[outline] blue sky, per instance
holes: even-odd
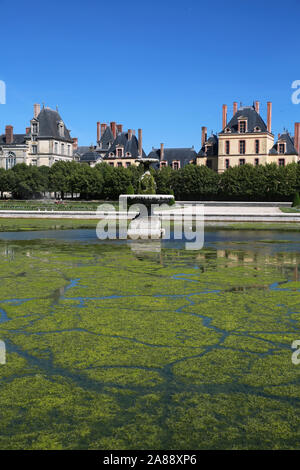
[[[32,116],[33,102],[39,102],[54,108],[56,104],[73,137],[79,137],[79,145],[89,145],[96,140],[96,121],[123,123],[124,128],[143,129],[144,147],[147,152],[163,142],[170,147],[188,147],[194,145],[197,151],[200,147],[202,125],[207,126],[209,132],[220,132],[222,103],[227,104],[230,118],[233,100],[250,106],[255,99],[261,101],[261,113],[265,119],[267,100],[273,101],[273,131],[276,135],[285,127],[293,131],[295,121],[300,121],[300,105],[291,104],[292,82],[300,78],[299,61],[300,36],[299,31],[300,0],[254,2],[247,0],[216,1],[204,2],[197,0],[159,0],[69,1],[33,2],[0,0],[1,24],[1,56],[0,79],[7,83],[7,105],[0,105],[0,128],[2,133],[6,124],[12,124],[16,133],[24,132]]]

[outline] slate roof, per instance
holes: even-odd
[[[80,156],[80,163],[96,162],[96,161],[100,159],[102,161],[101,155],[98,155],[100,154],[94,151],[90,150],[89,151],[85,153]]]
[[[163,161],[166,161],[170,166],[173,161],[180,161],[180,166],[181,168],[186,165],[190,163],[190,161],[195,159],[198,156],[194,148],[164,148],[164,157]],[[148,158],[156,158],[160,161],[160,153],[161,153],[160,149],[154,149],[149,153]]]
[[[105,149],[103,150],[109,149],[110,145],[114,142],[114,137],[111,129],[108,125],[100,139],[100,145],[101,149]]]
[[[82,155],[85,153],[86,153],[90,150],[90,146],[78,146],[78,147],[73,153],[74,155],[77,154],[81,156]]]
[[[13,143],[11,144],[6,144],[6,138],[5,134],[1,134],[3,135],[0,135],[0,145],[10,145],[8,146],[15,145],[20,145],[24,144],[25,146],[26,140],[31,137],[27,134],[13,134]]]
[[[198,156],[218,156],[218,137],[214,134],[212,134],[199,151]],[[205,149],[205,144],[207,144],[207,143],[212,145],[212,153],[208,155],[206,154]]]
[[[267,127],[265,123],[259,114],[258,114],[253,106],[248,107],[240,107],[236,114],[232,118],[226,126],[220,133],[225,133],[223,130],[229,128],[231,131],[231,133],[238,133],[238,118],[243,117],[247,118],[248,124],[247,129],[247,133],[251,133],[256,132],[254,127],[259,127],[261,132],[267,132]]]
[[[113,153],[115,157],[116,155],[116,149],[118,145],[123,146],[124,150],[124,157],[122,158],[137,158],[139,157],[138,146],[138,140],[136,136],[134,135],[133,134],[131,140],[128,140],[128,133],[120,133],[116,138],[104,157],[104,159],[111,158],[110,154]],[[142,154],[142,158],[143,158],[147,157],[143,149]],[[126,157],[127,152],[131,154],[130,157]]]
[[[298,155],[296,150],[294,146],[294,140],[287,131],[286,133],[282,134],[280,137],[271,149],[269,153],[269,154],[278,155],[283,155],[285,154],[279,154],[277,148],[278,141],[279,142],[285,142],[286,144],[286,150],[285,155],[294,155]]]
[[[58,112],[47,107],[44,107],[40,112],[36,119],[39,123],[39,129],[38,138],[54,138],[58,140],[64,140],[68,142],[72,143],[73,141],[70,136],[69,131],[64,124],[64,136],[60,136],[59,131],[58,123],[63,121],[61,117]]]

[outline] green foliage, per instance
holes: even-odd
[[[300,197],[299,192],[296,192],[294,196],[292,207],[299,207],[300,205]]]
[[[127,187],[126,194],[134,194],[134,188],[132,184],[131,184]]]
[[[155,180],[153,176],[150,172],[146,172],[141,178],[139,182],[139,194],[155,194],[156,192],[156,185]]]

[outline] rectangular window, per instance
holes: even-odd
[[[62,142],[61,147],[61,154],[64,155],[64,145]]]
[[[109,162],[110,167],[111,166],[114,166],[114,162]]]
[[[56,155],[58,152],[58,144],[56,141],[55,144],[54,149]]]
[[[32,132],[33,134],[37,134],[38,126],[37,128],[37,123],[33,123],[32,126]]]
[[[225,151],[226,155],[229,155],[230,153],[230,141],[227,140],[225,143]]]
[[[206,166],[211,169],[212,167],[212,160],[207,160],[206,162]]]
[[[71,154],[71,147],[72,146],[68,145],[68,156],[72,155]]]
[[[285,144],[279,144],[279,154],[284,154],[285,152]]]
[[[33,159],[31,163],[33,166],[37,166],[37,160],[35,159]]]
[[[178,162],[174,162],[173,164],[173,168],[174,170],[178,170],[179,168]]]
[[[230,160],[229,159],[225,159],[225,167],[227,170],[230,166]]]
[[[245,159],[239,159],[239,164],[240,166],[245,165]]]
[[[278,162],[279,166],[285,166],[285,159],[280,158]]]
[[[32,154],[37,154],[37,145],[32,145]]]
[[[118,148],[117,151],[117,157],[122,157],[123,156],[123,152],[121,148]]]
[[[255,140],[255,153],[258,154],[259,154],[260,147],[259,149],[260,146],[259,143],[259,140]]]
[[[257,166],[259,165],[259,158],[255,158],[255,162],[254,160],[255,166]]]
[[[167,162],[161,162],[160,165],[162,167],[166,167],[167,166]]]
[[[239,132],[241,133],[245,133],[246,131],[246,121],[240,121],[239,124]]]
[[[122,167],[122,165],[123,167],[122,162],[118,162],[117,165],[118,167]]]
[[[127,168],[131,166],[131,162],[126,162],[126,166]]]
[[[239,143],[239,146],[240,154],[245,154],[246,148],[246,144],[245,140],[241,140]]]

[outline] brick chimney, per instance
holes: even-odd
[[[207,139],[207,127],[202,127],[201,145],[201,149],[203,147]]]
[[[238,103],[237,102],[233,102],[233,116],[237,113],[238,109]]]
[[[111,122],[110,125],[111,129],[114,139],[116,139],[116,122]]]
[[[76,138],[73,138],[73,149],[74,151],[78,149],[78,138],[74,137]]]
[[[40,104],[35,103],[34,106],[34,118],[37,118],[40,112],[40,108],[41,108]]]
[[[267,105],[267,128],[268,132],[272,133],[271,132],[271,128],[272,114],[272,102],[268,102]]]
[[[282,134],[278,133],[278,141],[280,139],[281,135]]]
[[[294,146],[296,150],[298,155],[300,155],[300,123],[298,122],[299,123],[295,123],[294,143]]]
[[[5,128],[5,132],[6,144],[12,144],[13,142],[13,126],[9,125],[8,124]]]
[[[128,129],[128,140],[129,142],[132,138],[132,129]]]
[[[97,142],[99,142],[101,137],[101,126],[100,122],[97,122]]]
[[[119,134],[122,134],[123,130],[123,125],[122,124],[118,124],[117,126],[117,130]]]
[[[224,129],[226,127],[227,123],[227,105],[223,105],[222,110],[222,129]]]
[[[142,142],[142,129],[138,129],[138,152],[139,156],[143,157],[142,156],[142,152],[143,154],[142,149],[143,149]]]
[[[164,145],[162,142],[160,145],[160,161],[164,160]]]
[[[102,137],[104,133],[107,127],[108,126],[104,123],[105,124],[101,124],[101,135]]]
[[[259,115],[260,109],[260,102],[259,101],[255,101],[255,110]]]
[[[26,127],[26,134],[29,134],[31,130],[31,128],[30,127]]]

